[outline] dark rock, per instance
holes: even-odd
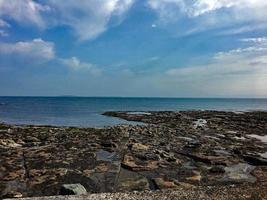
[[[243,159],[247,162],[252,165],[259,166],[266,166],[267,164],[267,159],[259,156],[260,155],[243,155]]]
[[[119,175],[117,182],[116,191],[134,191],[149,190],[149,183],[148,179],[141,175],[135,172],[130,171],[122,168]]]
[[[201,147],[201,143],[198,141],[192,141],[188,142],[185,146],[185,148],[195,148],[193,149]]]
[[[223,166],[213,166],[209,171],[212,173],[224,173],[225,171],[225,167]]]

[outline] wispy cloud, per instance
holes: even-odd
[[[137,0],[110,0],[106,1],[92,0],[85,1],[81,0],[72,1],[68,0],[46,0],[42,1],[28,0],[14,0],[10,1],[4,0],[0,0],[0,28],[5,19],[12,19],[18,23],[24,25],[34,25],[40,28],[46,28],[58,26],[67,26],[71,28],[78,39],[82,41],[95,39],[109,28],[114,25],[114,18],[118,25],[123,19],[125,15]],[[263,0],[198,0],[194,1],[180,0],[147,0],[142,2],[158,14],[161,23],[171,23],[186,19],[190,22],[184,27],[180,27],[179,31],[188,34],[209,29],[221,27],[229,27],[224,30],[225,34],[233,34],[251,31],[258,29],[267,29],[267,16],[266,12],[267,6],[267,1]],[[157,27],[160,23],[151,25],[152,28]],[[238,26],[232,28],[233,23]]]
[[[95,75],[100,75],[102,74],[102,70],[101,69],[97,67],[93,64],[86,62],[81,62],[78,58],[74,56],[74,57],[62,59],[63,58],[59,59],[63,65],[67,66],[68,67],[73,70],[78,71],[82,70],[83,71],[89,71],[91,73]]]
[[[71,1],[67,0],[48,0],[44,1],[24,0],[11,0],[13,1],[0,0],[0,23],[5,22],[1,18],[6,17],[11,18],[20,24],[26,25],[29,24],[33,24],[41,28],[46,28],[56,26],[65,25],[73,29],[75,34],[79,40],[88,40],[96,38],[102,33],[106,31],[112,18],[118,18],[120,21],[126,11],[128,11],[134,2],[134,0],[111,0],[107,1],[91,0],[88,1],[80,0]]]
[[[55,56],[54,43],[52,42],[45,41],[40,38],[39,38],[28,41],[21,41],[14,43],[0,43],[0,54],[5,55],[11,55],[13,59],[17,58],[22,61],[26,61],[31,62],[35,61],[36,62],[43,62],[51,60],[55,58]]]
[[[243,48],[234,49],[227,52],[220,52],[214,55],[214,56],[208,65],[195,66],[184,68],[174,68],[166,71],[167,78],[167,82],[183,86],[194,91],[202,91],[204,96],[210,94],[215,94],[223,96],[227,95],[230,96],[240,96],[244,95],[251,96],[262,96],[267,95],[266,87],[267,83],[267,47],[266,38],[246,38],[241,40],[250,45]]]
[[[6,57],[8,63],[12,63],[16,62],[20,65],[28,64],[26,66],[35,67],[39,65],[50,61],[54,61],[59,64],[72,70],[77,71],[88,71],[92,74],[96,75],[100,75],[102,72],[102,70],[91,63],[81,62],[78,57],[64,58],[57,57],[54,43],[49,41],[45,41],[41,38],[37,38],[29,41],[21,41],[13,43],[0,43],[0,58],[2,55],[2,58]]]
[[[180,27],[179,31],[187,34],[191,34],[197,32],[221,27],[228,28],[222,32],[228,34],[235,34],[240,33],[247,32],[259,29],[267,29],[267,15],[266,11],[267,7],[267,2],[264,0],[198,0],[194,1],[180,0],[148,0],[148,6],[158,14],[160,22],[165,24],[177,22],[186,18],[189,24],[184,27]],[[236,25],[233,30],[232,24]]]
[[[130,8],[134,1],[135,0],[112,0],[106,1],[92,0],[88,1],[80,0],[73,1],[57,0],[48,0],[49,7],[52,7],[54,12],[57,17],[55,20],[57,25],[58,24],[66,25],[72,28],[77,36],[81,40],[87,40],[94,39],[107,30],[110,21],[113,17],[122,18],[126,11]]]
[[[42,12],[45,12],[50,10],[49,6],[40,4],[35,1],[31,0],[11,0],[13,1],[0,0],[0,17],[6,17],[11,18],[17,22],[23,24],[27,25],[28,24],[32,24],[36,25],[40,27],[44,27],[45,25],[45,21],[42,17]]]

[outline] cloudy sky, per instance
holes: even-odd
[[[267,97],[267,0],[261,0],[0,0],[0,96],[11,95],[51,96],[58,95],[101,96],[203,97]]]

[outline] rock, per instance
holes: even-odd
[[[19,144],[14,141],[15,140],[9,139],[0,139],[0,147],[3,146],[1,147],[8,148],[15,148],[23,146]]]
[[[134,143],[132,146],[132,150],[137,151],[144,151],[149,149],[149,146],[141,144],[142,143]]]
[[[39,142],[39,139],[35,137],[29,136],[28,135],[24,141],[27,142]]]
[[[115,142],[111,142],[105,141],[101,143],[101,146],[107,148],[118,148],[118,146]]]
[[[105,150],[100,149],[100,150],[96,152],[96,159],[99,161],[112,161],[116,158],[116,154],[113,152],[103,151]]]
[[[201,147],[201,143],[198,141],[194,141],[196,140],[192,141],[189,141],[185,146],[185,148],[193,148],[193,149]]]
[[[243,155],[243,159],[250,164],[257,166],[266,165],[267,165],[267,159],[259,156],[260,155]]]
[[[191,177],[186,178],[186,180],[191,181],[195,181],[200,182],[202,177],[200,173],[201,172],[195,171],[193,171],[194,175]]]
[[[3,198],[22,198],[23,196],[20,192],[12,191],[8,192],[5,196],[4,194]]]
[[[129,155],[125,155],[122,163],[120,164],[126,169],[128,169],[134,171],[147,171],[152,170],[158,168],[158,161],[144,161],[140,163],[138,161],[138,165],[133,156]]]
[[[241,163],[228,167],[225,168],[225,174],[223,178],[219,181],[225,182],[236,183],[240,183],[247,182],[254,183],[256,180],[256,178],[250,174],[255,168],[254,166],[248,164],[242,163]]]
[[[10,135],[11,134],[14,132],[13,130],[9,128],[7,131]]]
[[[182,188],[187,189],[191,189],[195,188],[195,186],[191,184],[183,182],[179,182],[175,181],[175,184],[181,187]]]
[[[191,158],[196,161],[205,163],[209,164],[222,165],[227,165],[227,157],[221,156],[208,156],[200,154],[183,153],[180,153],[186,156]]]
[[[203,119],[198,119],[198,120],[193,122],[194,128],[196,128],[201,127],[201,128],[206,126],[207,122],[207,120]]]
[[[86,195],[87,193],[87,192],[83,185],[82,185],[78,183],[79,184],[66,184],[62,185],[61,189],[60,190],[60,195]]]
[[[158,161],[159,160],[159,156],[157,154],[149,153],[139,153],[135,155],[135,156],[141,160],[149,161],[150,160]]]
[[[135,172],[130,171],[122,168],[119,175],[117,182],[117,186],[116,191],[134,191],[149,190],[149,183],[147,179],[143,176]]]
[[[152,179],[152,180],[158,189],[172,189],[180,187],[174,182],[170,181],[166,181],[162,178],[156,178]]]
[[[213,166],[209,171],[212,173],[224,173],[225,171],[224,167],[225,168],[226,167],[222,166],[218,165],[220,166]]]

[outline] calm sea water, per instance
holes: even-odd
[[[106,111],[153,111],[168,110],[172,111],[181,110],[223,110],[230,111],[264,110],[267,111],[267,99],[215,99],[193,98],[195,99],[187,98],[100,98],[70,97],[0,97],[0,122],[4,122],[14,124],[30,124],[47,125],[70,126],[95,127],[129,123],[129,122],[115,118],[103,116],[100,114]]]

